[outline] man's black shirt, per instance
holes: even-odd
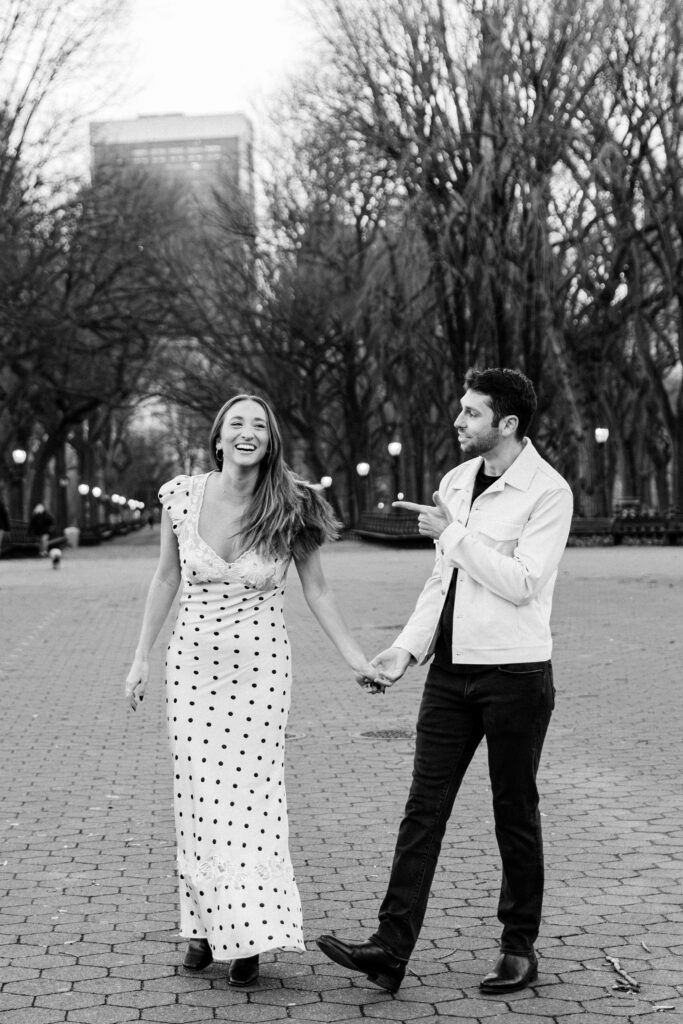
[[[473,666],[463,666],[454,665],[452,661],[452,640],[455,593],[458,571],[456,567],[453,573],[449,588],[442,610],[436,644],[433,664],[444,670],[452,672],[464,671],[469,672],[473,671]],[[474,482],[471,505],[490,486],[500,477],[487,475],[484,471],[483,461]],[[488,666],[474,666],[485,670]]]

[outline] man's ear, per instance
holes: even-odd
[[[511,414],[501,418],[500,425],[501,432],[506,436],[510,436],[516,433],[519,421],[516,415]]]

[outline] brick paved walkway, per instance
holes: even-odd
[[[59,572],[40,560],[0,561],[0,692],[2,696],[3,771],[0,783],[0,865],[3,895],[0,916],[0,1020],[13,1024],[153,1022],[390,1021],[458,1020],[461,1024],[554,1021],[567,1024],[683,1019],[683,828],[681,801],[683,547],[572,548],[563,560],[555,611],[557,708],[546,745],[541,780],[548,866],[548,884],[538,986],[506,997],[481,997],[477,983],[496,955],[495,907],[499,876],[483,753],[479,751],[450,825],[424,930],[403,988],[393,997],[325,960],[312,940],[321,930],[361,938],[373,930],[411,770],[411,739],[423,672],[413,669],[391,693],[372,699],[357,689],[304,606],[295,573],[290,578],[288,619],[295,657],[295,693],[288,735],[288,780],[293,856],[304,904],[307,952],[264,955],[261,986],[246,993],[228,988],[223,967],[189,977],[179,966],[183,948],[177,933],[170,771],[163,724],[161,686],[152,687],[142,712],[132,715],[122,698],[122,688],[156,554],[156,530],[67,554]],[[432,561],[429,549],[401,549],[344,542],[326,551],[327,575],[370,654],[389,644],[408,613]],[[619,977],[605,956],[616,957],[641,988],[637,992],[614,989]]]

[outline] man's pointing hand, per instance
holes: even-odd
[[[436,490],[433,495],[434,506],[429,506],[403,500],[391,502],[393,507],[402,508],[418,513],[418,525],[420,534],[435,540],[439,538],[444,529],[454,520],[439,494]]]

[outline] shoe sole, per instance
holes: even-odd
[[[213,962],[213,958],[205,963],[200,963],[196,965],[190,965],[183,963],[184,969],[193,972],[198,972],[203,970],[210,966]]]
[[[538,972],[536,971],[532,975],[521,982],[510,984],[503,983],[499,985],[488,986],[481,983],[479,987],[482,993],[491,995],[508,993],[509,992],[520,990],[530,985],[538,979]]]
[[[229,986],[239,988],[244,988],[249,987],[254,985],[258,982],[259,976],[257,973],[256,975],[245,980],[234,980],[228,977],[228,982]]]
[[[335,946],[329,946],[316,939],[316,943],[321,951],[331,960],[341,966],[361,974],[364,974],[368,981],[393,994],[398,991],[401,982],[381,974],[373,975],[367,974],[344,953]]]
[[[366,975],[367,980],[387,991],[393,994],[397,992],[400,986],[400,981],[398,984],[395,980],[383,975]]]

